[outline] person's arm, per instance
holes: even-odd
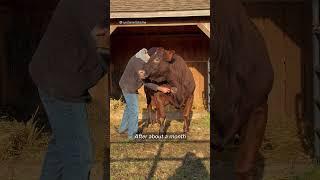
[[[151,83],[144,83],[144,86],[155,91],[158,91],[159,86],[157,84]]]
[[[161,91],[163,93],[170,93],[171,91],[171,89],[166,87],[160,86],[156,84],[152,83],[144,83],[144,87],[145,85],[146,87],[155,91]]]

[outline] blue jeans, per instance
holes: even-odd
[[[40,90],[39,89],[39,94],[47,114],[52,131],[52,138],[49,143],[47,152],[43,164],[40,180],[88,180],[92,163],[92,144],[90,139],[90,135],[88,121],[87,112],[85,103],[81,103],[65,102],[49,96]]]
[[[123,132],[127,130],[128,130],[128,137],[129,139],[133,139],[138,130],[138,115],[139,111],[138,106],[138,95],[134,93],[127,93],[123,91],[123,94],[126,102],[126,106],[124,111],[121,123],[119,130],[119,132]]]

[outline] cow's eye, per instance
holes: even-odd
[[[160,61],[160,59],[159,58],[155,58],[154,61],[154,62],[159,63]]]

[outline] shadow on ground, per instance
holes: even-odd
[[[231,147],[222,152],[216,152],[215,156],[213,158],[213,168],[214,166],[213,178],[216,180],[233,180],[235,179],[234,172],[234,160],[236,156],[237,147]],[[265,159],[261,153],[259,153],[258,156],[258,160],[256,163],[257,167],[255,170],[255,176],[254,180],[263,180],[264,175],[265,171]]]
[[[168,178],[168,180],[185,179],[210,179],[210,177],[209,173],[206,169],[204,164],[202,162],[194,153],[190,152],[188,152],[185,156],[183,162],[182,161],[182,166],[177,169],[176,170],[174,175]]]

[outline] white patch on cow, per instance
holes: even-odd
[[[138,52],[135,54],[135,57],[140,59],[144,61],[146,64],[150,58],[150,56],[148,54],[148,50],[145,48],[142,49]]]

